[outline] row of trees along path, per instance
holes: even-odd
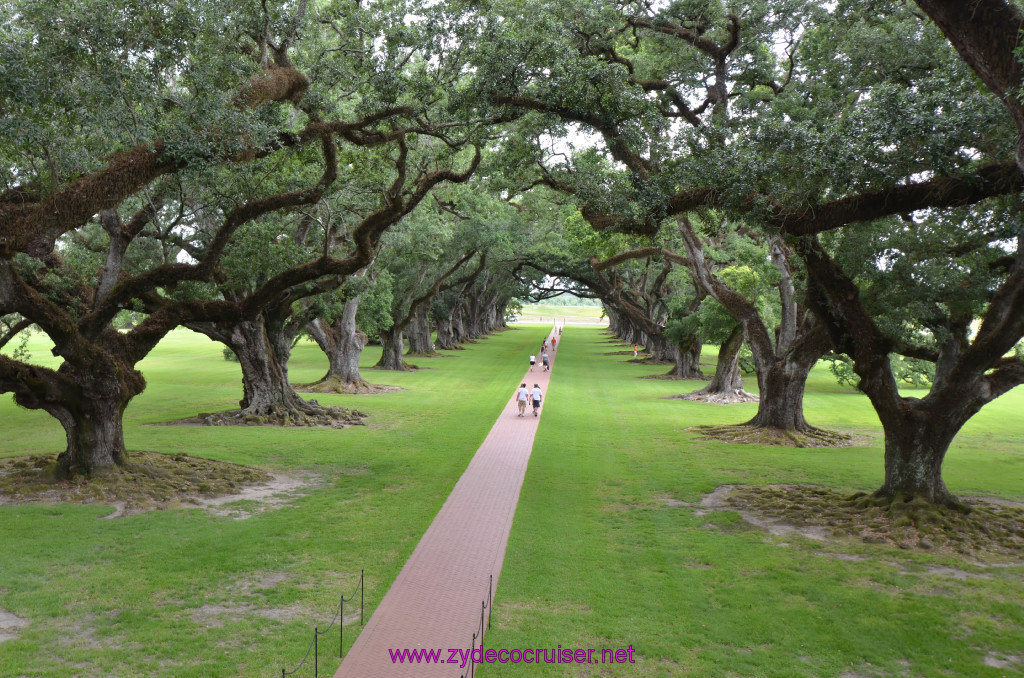
[[[417,677],[441,676],[451,678],[454,667],[447,664],[393,663],[388,650],[469,647],[469,641],[480,620],[481,601],[487,598],[491,574],[496,588],[515,511],[540,417],[518,417],[515,395],[506,404],[489,433],[339,668],[334,678]],[[554,367],[555,351],[549,351],[552,372],[545,372],[540,366],[523,376],[530,386],[537,382],[546,395]],[[510,384],[510,393],[519,384]]]

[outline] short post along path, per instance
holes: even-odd
[[[443,649],[441,661],[449,659],[448,647],[468,650],[481,618],[481,602],[487,599],[491,574],[496,589],[521,488],[540,419],[533,416],[528,403],[526,417],[517,417],[516,396],[512,396],[428,529],[341,664],[334,678],[458,677],[461,669],[456,664],[393,663],[389,650]],[[551,372],[544,372],[539,354],[536,368],[523,376],[529,389],[537,382],[546,396]],[[552,372],[554,367],[555,351],[549,351]],[[517,382],[508,389],[513,392],[523,382]],[[553,329],[551,336],[561,339]]]

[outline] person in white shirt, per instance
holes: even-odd
[[[542,396],[542,392],[540,388],[539,389],[539,384],[535,383],[531,393],[533,412],[534,416],[538,416],[538,412],[541,405]]]
[[[530,371],[532,371],[534,366],[535,366],[536,360],[536,356],[534,355],[530,355]]]
[[[526,387],[525,381],[518,390],[517,394],[518,416],[522,417],[525,416],[525,410],[529,393]]]

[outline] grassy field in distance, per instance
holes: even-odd
[[[526,323],[547,323],[554,324],[554,322],[570,324],[596,324],[607,325],[608,319],[602,316],[603,309],[599,306],[555,306],[539,304],[540,305],[524,305],[518,316],[517,322]]]

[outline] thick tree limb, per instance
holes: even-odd
[[[1024,110],[1019,93],[1024,83],[1024,68],[1016,51],[1021,43],[1021,32],[1024,27],[1024,14],[1018,6],[1006,0],[916,0],[918,4],[937,25],[964,60],[1001,101],[1015,122],[1018,134],[1017,163],[1024,172]]]
[[[792,235],[813,235],[854,223],[869,221],[892,215],[908,213],[923,209],[964,206],[976,203],[987,198],[1019,192],[1024,188],[1024,175],[1015,163],[1000,163],[979,168],[976,177],[938,177],[926,181],[894,186],[890,188],[865,192],[816,206],[799,209],[778,207],[768,219],[769,223]]]

